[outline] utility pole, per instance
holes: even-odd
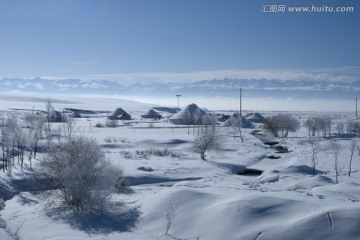
[[[175,96],[178,98],[178,110],[179,108],[179,98],[182,96],[179,94]]]
[[[241,117],[242,115],[242,88],[240,88],[239,92],[240,92],[239,108],[240,106],[239,110],[240,112],[239,113]]]
[[[358,99],[356,97],[356,118],[357,116],[357,103]]]

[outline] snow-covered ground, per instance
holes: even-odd
[[[276,239],[360,239],[360,157],[356,150],[354,157],[351,177],[347,176],[348,164],[350,157],[349,138],[320,139],[318,174],[313,177],[311,166],[311,152],[306,128],[302,127],[297,133],[291,133],[287,139],[271,139],[290,149],[289,153],[279,153],[252,134],[256,130],[263,131],[261,124],[255,124],[255,129],[242,129],[244,141],[233,137],[233,128],[219,125],[218,130],[223,138],[223,150],[219,152],[207,152],[207,161],[200,160],[200,155],[191,148],[197,128],[174,125],[168,122],[166,112],[164,120],[141,120],[140,115],[151,109],[153,105],[118,99],[62,97],[50,97],[56,109],[73,108],[102,111],[102,113],[75,120],[80,134],[96,139],[112,163],[121,167],[124,171],[125,178],[129,185],[129,191],[114,192],[112,196],[112,205],[106,213],[80,216],[58,212],[47,204],[48,200],[41,194],[29,191],[26,187],[17,187],[31,172],[27,162],[24,173],[16,163],[12,177],[0,171],[0,183],[15,188],[17,194],[5,202],[5,206],[0,212],[0,217],[6,221],[7,228],[14,232],[22,239],[49,239],[53,240],[68,239],[246,239],[253,240]],[[1,94],[1,111],[19,114],[27,110],[45,108],[45,98],[28,95],[20,97],[7,97]],[[103,112],[110,112],[119,106],[132,115],[134,120],[120,122],[117,128],[95,128],[96,123],[105,124],[106,116]],[[335,184],[334,161],[331,144],[334,139],[341,144],[340,162],[346,166],[339,176],[339,184]],[[342,120],[354,119],[354,113],[330,114],[334,122]],[[262,174],[258,176],[239,175],[245,168],[261,170]],[[324,115],[325,113],[294,113],[302,122],[310,115]],[[0,239],[11,239],[4,230],[0,229]],[[167,216],[172,214],[170,226],[166,234]],[[159,157],[154,150],[165,152],[165,148],[168,152]],[[274,112],[261,113],[268,116]],[[43,152],[36,157],[41,160]]]

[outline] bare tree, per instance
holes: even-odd
[[[11,115],[7,115],[1,119],[1,131],[0,131],[2,138],[2,144],[1,144],[3,156],[3,171],[8,170],[11,174],[12,167],[15,163],[14,159],[16,154],[16,149],[18,154],[18,162],[20,165],[20,160],[23,160],[23,156],[25,151],[26,144],[25,143],[27,139],[21,126],[19,125],[18,120],[15,116]],[[21,169],[23,166],[21,163]]]
[[[59,144],[50,143],[46,157],[40,162],[41,172],[48,177],[60,191],[60,198],[63,204],[71,209],[80,211],[91,210],[101,211],[105,209],[109,199],[111,191],[119,180],[119,176],[122,176],[122,171],[111,166],[109,162],[105,159],[105,155],[98,144],[94,140],[83,137],[75,137]]]
[[[321,132],[325,138],[328,134],[329,138],[331,135],[331,129],[332,121],[330,117],[326,116],[314,116],[309,118],[305,121],[304,126],[308,128],[309,136],[310,138],[310,135],[315,136],[315,132],[319,136]]]
[[[202,121],[204,125],[204,126],[208,128],[209,127],[212,129],[210,130],[214,132],[216,131],[217,121],[218,123],[216,115],[212,114],[207,114]]]
[[[279,122],[278,122],[276,117],[272,116],[274,117],[269,117],[264,119],[264,128],[271,134],[276,137],[280,136],[278,134],[280,130],[280,126]]]
[[[20,164],[21,168],[22,171],[23,169],[24,156],[28,140],[29,137],[27,133],[19,126],[16,130],[15,132],[15,136],[17,144],[18,152],[18,163]]]
[[[350,138],[352,137],[352,131],[354,134],[354,138],[355,136],[355,122],[351,120],[350,120],[346,122],[346,130]]]
[[[10,175],[12,171],[12,167],[14,164],[14,160],[16,145],[16,131],[18,127],[18,123],[17,118],[16,118],[12,115],[6,115],[6,117],[2,120],[1,129],[2,140],[3,162],[4,169],[5,171],[5,167],[8,171]]]
[[[336,129],[338,133],[338,136],[341,137],[343,135],[345,126],[345,122],[341,121],[340,121],[336,123]]]
[[[333,142],[332,145],[332,151],[334,159],[334,165],[333,167],[335,172],[336,178],[336,184],[338,184],[338,178],[341,172],[344,168],[344,165],[339,163],[339,155],[341,147],[339,143],[335,142]]]
[[[317,139],[311,138],[309,141],[311,149],[311,161],[312,173],[314,177],[316,173],[316,168],[318,161],[318,155],[320,147],[319,140]]]
[[[66,120],[66,122],[62,123],[61,131],[65,138],[67,139],[71,139],[75,136],[78,131],[78,127],[76,126],[76,122],[74,118],[72,117],[67,117]]]
[[[348,175],[350,178],[352,170],[352,165],[353,155],[358,143],[358,139],[354,138],[350,140],[349,148],[351,155],[350,154],[349,168]]]
[[[222,141],[221,137],[218,133],[217,131],[212,131],[206,128],[202,128],[199,133],[199,134],[195,136],[193,144],[194,149],[199,151],[202,160],[206,160],[205,157],[205,152],[208,150],[214,150],[216,151],[221,149],[222,145]]]
[[[242,116],[241,116],[238,114],[234,115],[230,120],[231,126],[233,128],[234,132],[234,139],[236,138],[237,134],[238,132],[239,134],[239,136],[243,144],[244,140],[243,142],[242,131]]]
[[[314,138],[316,132],[318,131],[319,127],[317,121],[318,120],[314,117],[311,117],[306,120],[304,125],[308,128],[309,138],[311,134]]]

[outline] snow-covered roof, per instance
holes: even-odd
[[[131,118],[131,115],[126,112],[126,111],[121,108],[117,108],[117,109],[113,111],[113,112],[108,115],[108,118],[115,118],[120,116],[128,118]]]
[[[193,103],[187,106],[183,109],[175,114],[169,119],[172,123],[179,124],[192,124],[199,123],[201,124],[204,118],[207,114],[204,110],[200,109],[196,104]]]
[[[224,123],[224,126],[231,127],[229,126],[234,126],[238,127],[239,126],[243,128],[252,128],[254,127],[252,123],[247,119],[243,116],[236,113],[229,119]]]
[[[262,120],[265,118],[259,113],[256,112],[252,114],[248,117],[246,118],[250,120],[251,119],[258,120]]]
[[[144,115],[155,116],[160,116],[160,114],[155,111],[156,110],[151,109],[144,114]]]
[[[157,113],[155,110],[151,109],[150,110],[146,112],[147,113],[141,115],[142,118],[160,118],[162,117],[161,114]]]

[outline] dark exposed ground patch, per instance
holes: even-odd
[[[254,169],[247,168],[245,169],[244,170],[237,173],[238,175],[249,176],[260,176],[263,172],[262,170]]]

